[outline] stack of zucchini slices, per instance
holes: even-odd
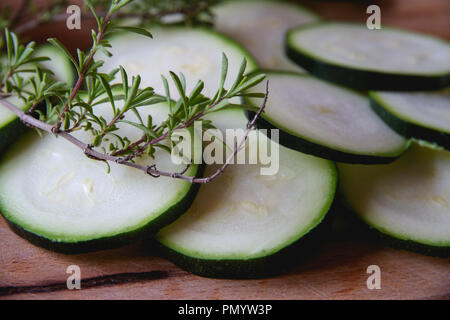
[[[158,242],[161,253],[178,264],[195,273],[210,276],[239,278],[264,276],[279,270],[306,253],[323,239],[322,235],[329,226],[326,217],[333,202],[337,183],[337,168],[333,162],[301,153],[270,142],[263,134],[248,141],[248,148],[264,143],[280,153],[279,172],[273,176],[260,175],[260,169],[265,164],[243,165],[231,165],[219,179],[200,187],[200,194],[193,200],[200,185],[193,185],[185,181],[162,177],[156,179],[130,168],[111,163],[110,174],[103,163],[86,158],[76,147],[51,135],[39,138],[33,130],[22,136],[4,153],[0,168],[0,200],[1,212],[15,232],[34,243],[59,252],[76,253],[116,247],[153,234]],[[207,28],[153,27],[153,40],[130,34],[119,34],[111,39],[113,58],[105,60],[104,71],[122,64],[131,76],[140,73],[146,85],[154,84],[156,92],[163,92],[163,87],[158,87],[160,73],[171,71],[184,73],[188,92],[199,78],[205,81],[206,94],[212,94],[219,79],[222,51],[227,55],[230,73],[238,69],[243,56],[247,59],[248,73],[257,70],[256,61],[236,42]],[[227,129],[245,129],[247,124],[245,112],[241,109],[229,108],[207,116],[224,135]],[[165,120],[169,109],[165,103],[141,108],[142,116],[151,115],[154,123]],[[157,167],[170,172],[182,171],[182,165],[173,165],[169,154],[162,151],[155,155]],[[139,130],[122,123],[119,127],[120,133],[132,139],[139,139]],[[113,114],[107,102],[95,106],[96,112],[108,121]],[[89,132],[74,132],[82,141],[93,142]],[[201,175],[202,166],[191,166],[186,175]],[[211,174],[216,168],[212,166],[206,168],[206,175]],[[159,64],[148,65],[149,56]],[[232,146],[223,145],[225,152],[231,150]],[[186,211],[182,219],[172,222]]]
[[[380,30],[370,30],[364,25],[327,22],[297,27],[287,31],[285,44],[288,56],[316,77],[355,89],[368,91],[368,98],[364,98],[372,110],[372,114],[378,116],[389,128],[409,141],[412,146],[401,159],[391,164],[386,165],[366,166],[362,160],[360,165],[340,164],[340,190],[347,205],[377,234],[394,246],[437,256],[448,256],[450,252],[450,138],[450,44],[444,40],[407,31],[384,27]],[[340,128],[334,132],[335,137],[351,130],[355,140],[361,141],[375,127],[368,125],[355,111],[346,128]],[[303,121],[298,121],[299,130],[293,131],[293,121],[283,121],[281,128],[288,128],[299,137],[304,138]],[[335,118],[349,108],[347,103],[342,102],[338,112],[321,118],[323,122],[329,117]],[[278,112],[276,117],[267,112],[266,117],[271,124],[281,120]],[[373,132],[370,137],[384,145],[395,141],[390,139],[380,140]],[[299,107],[309,102],[309,96],[298,95]],[[320,103],[319,110],[323,105],[324,97],[313,100]],[[322,90],[316,95],[333,97]],[[334,122],[328,122],[330,131],[335,130]],[[286,105],[277,104],[277,108],[287,109]],[[360,125],[363,130],[355,130],[351,127]],[[358,145],[352,141],[352,147]]]
[[[260,277],[279,271],[320,243],[329,224],[325,218],[332,205],[337,185],[337,169],[333,162],[304,154],[275,144],[280,156],[278,175],[266,176],[260,174],[261,163],[252,165],[236,164],[229,166],[218,179],[200,187],[199,192],[191,207],[178,220],[162,229],[155,237],[157,247],[162,255],[190,272],[205,276],[234,278]],[[220,55],[222,51],[228,56],[230,72],[236,72],[243,55],[248,60],[249,72],[257,71],[257,64],[247,51],[235,42],[216,32],[202,28],[189,29],[176,27],[152,28],[153,39],[147,45],[137,36],[118,36],[112,40],[112,51],[117,60],[109,60],[110,65],[123,64],[129,71],[144,72],[146,80],[154,78],[150,83],[158,83],[159,74],[171,70],[185,73],[188,91],[199,77],[208,85],[219,83],[220,65]],[[225,137],[227,129],[245,129],[247,124],[245,112],[241,109],[229,108],[207,116]],[[272,146],[263,134],[248,141],[247,148],[263,145]],[[217,166],[207,166],[204,175],[209,176],[217,170]],[[161,62],[156,66],[146,64],[149,56]],[[224,154],[234,146],[223,144]],[[206,93],[212,95],[215,88],[206,87]],[[130,53],[129,46],[140,49]],[[155,85],[156,91],[164,90]]]
[[[286,31],[284,41],[286,55],[311,75],[301,74],[295,69],[276,70],[269,64],[262,65],[269,81],[271,90],[266,110],[258,122],[259,128],[280,130],[280,143],[289,148],[340,163],[340,191],[347,205],[382,238],[399,247],[440,256],[448,256],[450,249],[450,210],[449,167],[450,97],[450,45],[446,41],[430,36],[383,26],[381,30],[370,30],[363,24],[315,21],[307,23],[298,19],[298,25]],[[258,42],[259,37],[235,30],[237,23],[231,18],[233,9],[236,16],[261,10],[254,1],[230,1],[217,12],[229,20],[219,23],[220,30],[245,41],[250,50],[261,48],[265,41],[270,44],[269,32],[262,32],[262,42]],[[276,7],[280,10],[286,5],[264,0],[261,8]],[[269,29],[261,19],[253,21],[253,29]],[[250,99],[250,104],[257,104],[256,100]]]
[[[0,165],[0,211],[15,232],[34,243],[60,252],[73,253],[112,248],[150,235],[162,255],[188,271],[205,276],[231,278],[262,277],[278,272],[306,255],[330,234],[329,220],[338,184],[345,202],[357,215],[383,238],[400,247],[448,257],[450,245],[450,151],[450,93],[450,47],[448,43],[431,37],[394,29],[368,30],[364,25],[322,22],[314,14],[288,1],[226,1],[215,8],[217,31],[202,27],[152,27],[153,40],[130,34],[118,34],[111,39],[113,58],[106,58],[102,71],[110,71],[120,65],[124,66],[130,76],[140,74],[144,85],[154,87],[157,93],[165,93],[160,75],[172,71],[185,74],[187,91],[191,90],[199,79],[205,81],[205,94],[212,95],[219,81],[222,51],[228,56],[230,73],[236,72],[243,57],[247,59],[249,72],[264,72],[269,80],[269,97],[265,111],[258,121],[259,132],[247,141],[246,148],[264,145],[279,154],[279,171],[274,175],[262,175],[260,169],[266,165],[260,158],[256,164],[233,164],[217,179],[200,187],[184,181],[163,177],[155,179],[128,167],[112,164],[109,175],[104,164],[87,158],[73,146],[48,134],[39,139],[33,131],[17,138],[18,119],[0,109],[0,145],[16,141],[3,155]],[[230,107],[207,116],[219,130],[245,128],[253,113]],[[141,112],[152,116],[154,123],[165,120],[169,106],[161,103],[141,108]],[[168,154],[161,152],[156,155],[157,167],[169,171],[181,171],[182,167],[172,163]],[[217,166],[191,166],[186,174],[192,176],[211,175]],[[55,72],[56,77],[73,76],[66,74],[68,62],[45,51],[59,66]],[[129,138],[139,138],[139,130],[121,123],[119,130]],[[111,117],[111,109],[106,102],[95,107],[107,121]],[[76,132],[79,138],[87,142],[93,139],[88,132]],[[271,135],[261,129],[279,129],[279,142]],[[245,102],[258,107],[261,100],[249,98]],[[176,89],[171,87],[172,98],[177,98]],[[263,92],[262,84],[251,90]],[[339,162],[339,183],[335,162]],[[234,148],[223,143],[225,151]]]

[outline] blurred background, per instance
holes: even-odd
[[[314,11],[325,19],[365,23],[367,19],[366,8],[373,3],[381,7],[381,21],[382,25],[396,26],[438,36],[450,40],[450,0],[349,0],[345,1],[339,0],[297,0],[296,2]],[[77,47],[84,48],[90,45],[90,28],[95,25],[92,19],[82,22],[81,30],[71,30],[69,38],[64,21],[56,23],[40,25],[23,33],[26,38],[34,40],[39,43],[50,37],[57,37],[73,52]],[[14,26],[20,26],[34,18],[27,9],[31,7],[44,8],[56,0],[1,0],[0,5],[0,11],[14,17]],[[68,1],[74,4],[83,4],[82,0]],[[5,11],[8,6],[11,10]]]

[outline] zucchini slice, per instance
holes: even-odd
[[[89,159],[76,147],[64,140],[50,135],[40,138],[32,131],[25,135],[7,150],[0,164],[0,209],[2,214],[16,233],[36,244],[55,251],[70,253],[84,252],[116,247],[134,240],[150,232],[155,232],[175,219],[188,208],[195,195],[197,187],[188,182],[164,177],[153,178],[140,171],[117,164],[111,163],[111,171],[108,175],[106,165],[99,161]],[[163,103],[141,108],[141,115],[146,117],[151,114],[155,123],[165,120],[169,111],[167,105]],[[158,149],[156,156],[156,166],[162,170],[177,172],[183,170],[184,165],[174,165],[166,151]],[[137,128],[123,123],[118,124],[121,135],[126,136],[132,141],[140,138],[142,134]],[[112,119],[112,111],[108,103],[94,106],[108,122]],[[91,133],[80,130],[74,133],[82,140],[88,142],[92,141]],[[199,174],[199,166],[193,166],[185,173],[189,175]],[[134,114],[128,114],[130,121],[139,122]],[[103,145],[106,149],[111,140]]]
[[[358,89],[367,90],[405,91],[416,90],[431,90],[444,88],[450,84],[450,45],[445,41],[434,37],[392,28],[384,28],[380,30],[370,30],[364,25],[345,23],[327,22],[291,29],[286,36],[286,48],[288,56],[294,61],[313,74],[324,79]]]
[[[57,49],[50,45],[44,45],[37,48],[34,54],[36,56],[46,56],[51,59],[48,61],[41,62],[41,65],[53,72],[56,80],[65,82],[70,85],[74,83],[74,72],[71,63],[67,57]],[[0,149],[8,145],[16,139],[20,134],[24,132],[26,127],[24,126],[15,114],[4,107],[0,105]],[[12,96],[8,101],[23,110],[26,106],[21,99]]]
[[[257,69],[256,61],[236,42],[218,33],[203,27],[192,28],[172,26],[162,27],[155,26],[150,29],[154,39],[145,38],[141,35],[128,33],[120,34],[110,40],[113,57],[108,58],[99,53],[106,62],[101,69],[102,72],[108,72],[122,65],[130,76],[145,75],[142,79],[142,86],[152,86],[157,93],[165,94],[164,86],[161,80],[161,73],[170,79],[168,71],[185,74],[187,92],[191,91],[199,79],[205,82],[204,94],[211,97],[215,94],[220,81],[222,53],[226,54],[229,61],[228,75],[224,87],[229,88],[236,76],[243,58],[247,58],[247,72]],[[179,99],[179,94],[171,80],[169,86],[172,99]]]
[[[260,165],[232,165],[226,169],[222,175],[207,185],[201,186],[198,195],[191,208],[174,223],[164,228],[155,236],[160,245],[163,256],[190,272],[203,276],[221,278],[251,278],[264,276],[278,272],[287,266],[292,260],[299,259],[306,252],[312,248],[327,226],[323,221],[334,199],[337,177],[335,165],[330,161],[303,154],[280,146],[279,153],[279,170],[277,174],[268,176],[260,175]],[[228,109],[227,117],[230,129],[236,126],[232,123],[241,122],[246,123],[244,112],[236,111],[233,116]],[[210,166],[205,169],[205,175],[212,174],[218,167]],[[256,139],[249,139],[248,144],[256,143]]]
[[[265,72],[270,84],[270,92],[265,111],[257,123],[260,128],[280,128],[280,143],[296,150],[335,161],[353,163],[385,163],[393,161],[402,154],[409,145],[407,140],[398,134],[382,121],[370,107],[369,100],[365,97],[355,92],[320,80],[307,75],[293,73],[269,71]],[[251,99],[250,104],[257,105],[257,100]],[[260,85],[251,90],[262,90]]]
[[[221,32],[240,42],[257,60],[262,68],[269,69],[292,70],[304,71],[299,66],[291,61],[286,55],[284,51],[284,36],[286,31],[291,28],[300,25],[318,21],[319,19],[315,14],[297,4],[285,1],[265,1],[245,0],[243,1],[230,1],[219,4],[212,9],[215,16],[215,28]]]
[[[398,92],[371,92],[370,94],[372,107],[383,120],[395,130],[404,136],[426,141],[450,150],[450,89],[441,91],[433,92],[416,92],[412,93]]]
[[[415,144],[405,155],[393,164],[382,166],[361,166],[339,165],[340,178],[340,188],[347,204],[355,211],[357,215],[381,236],[394,246],[427,254],[441,256],[449,256],[450,252],[450,152],[425,148]]]

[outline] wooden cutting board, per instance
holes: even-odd
[[[450,299],[450,259],[434,258],[386,247],[368,240],[350,227],[334,234],[331,240],[320,250],[286,274],[271,278],[258,280],[230,280],[208,279],[189,274],[163,259],[157,258],[142,244],[136,244],[118,249],[79,255],[66,255],[55,253],[33,246],[10,231],[4,220],[0,217],[0,299]],[[382,23],[403,27],[436,35],[450,40],[450,0],[381,0],[372,2],[379,4],[382,10]],[[364,22],[366,18],[365,9],[367,3],[336,1],[304,1],[304,3],[326,18]],[[77,265],[81,268],[82,290],[67,290],[65,286],[68,275],[65,270],[71,265]],[[365,272],[369,265],[378,265],[381,269],[381,290],[368,290],[366,283],[369,274]],[[28,34],[34,39],[41,40],[65,29],[48,26]],[[64,42],[73,46],[87,46],[85,34],[87,30],[71,33],[70,39],[66,37]]]
[[[162,259],[154,257],[144,244],[135,244],[118,249],[86,254],[67,255],[51,252],[32,245],[16,235],[8,228],[4,220],[0,218],[0,299],[261,299],[450,299],[450,259],[435,258],[382,246],[366,239],[355,230],[345,228],[335,234],[331,240],[320,250],[286,274],[266,279],[254,280],[227,280],[203,278],[186,272]],[[66,270],[69,265],[78,265],[81,270],[81,290],[67,290],[66,285],[67,275]],[[369,265],[378,265],[381,270],[381,290],[368,290],[366,282],[369,276],[366,272]]]

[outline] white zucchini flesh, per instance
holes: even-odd
[[[308,55],[339,66],[344,66],[369,71],[388,72],[414,75],[415,74],[450,74],[450,45],[444,41],[436,38],[406,31],[387,28],[379,30],[370,30],[364,25],[341,23],[325,23],[311,28],[299,29],[290,35],[289,42],[295,48]]]
[[[270,85],[270,93],[263,117],[273,125],[290,134],[331,149],[358,155],[374,155],[379,156],[401,154],[406,147],[407,141],[388,126],[370,108],[369,100],[363,96],[351,91],[308,76],[290,73],[268,73],[266,75]],[[251,90],[259,91],[262,87],[258,86]]]
[[[372,95],[378,101],[390,112],[395,116],[410,123],[436,130],[450,134],[450,89],[434,92],[373,92]]]
[[[193,89],[199,79],[205,82],[204,95],[211,97],[215,94],[219,86],[222,60],[222,53],[226,54],[229,62],[228,75],[224,88],[229,88],[238,73],[243,58],[247,59],[248,72],[255,70],[257,66],[252,57],[238,44],[222,35],[205,28],[168,27],[164,28],[155,27],[150,29],[153,39],[129,33],[119,35],[111,39],[111,51],[114,57],[108,58],[99,53],[99,58],[105,59],[105,63],[101,70],[103,72],[108,72],[120,66],[124,67],[129,76],[142,75],[142,86],[152,86],[158,94],[165,94],[161,75],[166,76],[169,81],[170,94],[173,99],[179,99],[178,92],[170,77],[169,72],[183,73],[186,79],[186,87],[188,93]]]
[[[154,178],[138,170],[121,165],[110,163],[111,171],[108,175],[105,163],[87,158],[80,149],[63,139],[49,135],[39,138],[35,132],[30,132],[11,147],[3,157],[0,168],[0,205],[4,216],[10,221],[28,231],[57,242],[78,242],[118,235],[141,228],[157,218],[188,193],[192,185],[188,182],[164,177]],[[156,124],[167,118],[168,106],[162,103],[148,107],[140,107],[141,114],[145,119],[150,112]],[[171,161],[169,153],[158,149],[156,153],[156,165],[159,169],[178,172],[184,169],[184,165],[174,165]],[[142,132],[127,124],[119,123],[119,134],[129,137],[132,142],[142,137]],[[109,122],[112,118],[112,112],[109,104],[95,105],[96,110]],[[87,143],[92,142],[92,135],[84,131],[78,131],[73,134]],[[192,175],[196,173],[197,166],[193,166],[185,174]],[[127,119],[137,122],[136,115],[129,113]],[[144,160],[137,159],[137,164],[142,161],[153,163],[147,156]],[[109,142],[104,142],[104,147],[108,148]]]
[[[281,1],[264,1],[246,0],[244,1],[230,1],[219,4],[212,9],[215,16],[215,21],[214,25],[217,30],[227,35],[241,43],[257,60],[261,67],[265,69],[294,70],[304,70],[289,59],[284,52],[284,36],[286,31],[293,27],[313,22],[318,21],[318,17],[311,12],[295,4]]]
[[[48,56],[51,60],[39,62],[43,67],[48,69],[53,72],[53,76],[55,80],[64,82],[70,86],[74,84],[74,73],[72,65],[68,58],[66,58],[62,52],[58,49],[50,45],[44,45],[37,48],[34,54],[36,56]]]
[[[392,164],[376,166],[354,166],[339,164],[340,180],[340,186],[346,201],[355,212],[367,223],[381,232],[399,239],[408,240],[432,246],[450,246],[450,151],[440,151],[414,145],[402,158]]]
[[[245,260],[269,256],[290,245],[317,226],[325,216],[333,200],[337,178],[334,164],[330,161],[303,154],[280,146],[280,168],[276,175],[265,176],[260,174],[260,165],[230,165],[222,175],[208,185],[201,186],[196,199],[190,209],[174,223],[162,229],[157,235],[158,241],[167,247],[191,258],[202,259],[218,259]],[[231,126],[234,121],[242,121],[243,112],[236,112],[233,116],[229,114],[228,119]],[[205,176],[213,173],[218,167],[212,166],[206,168]],[[248,144],[255,143],[256,139],[250,139]]]

